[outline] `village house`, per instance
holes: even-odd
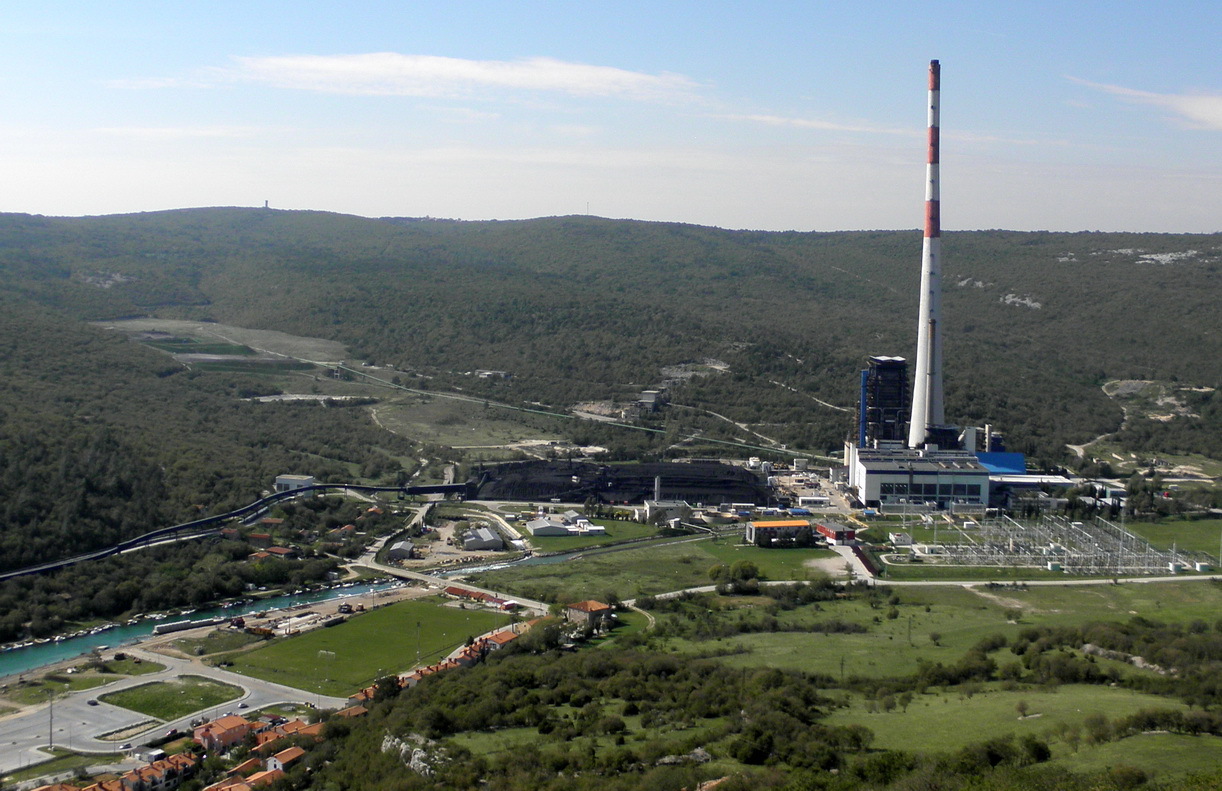
[[[267,771],[284,771],[295,762],[305,755],[305,750],[298,746],[293,746],[279,752],[267,759],[266,765]]]
[[[254,729],[253,724],[242,717],[237,715],[229,715],[197,727],[193,733],[193,741],[208,751],[222,752],[239,743]]]
[[[565,611],[565,619],[571,622],[581,624],[591,623],[596,626],[604,620],[609,619],[613,611],[612,606],[593,600],[588,600],[567,605]]]

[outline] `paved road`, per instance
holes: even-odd
[[[139,649],[126,648],[125,653],[167,666],[158,673],[129,678],[102,687],[70,694],[51,705],[38,706],[0,720],[0,773],[6,773],[49,758],[37,748],[47,746],[49,735],[54,746],[69,748],[79,752],[116,755],[121,744],[143,742],[170,729],[189,730],[191,719],[200,716],[213,717],[229,711],[240,713],[243,702],[249,710],[281,703],[307,703],[326,708],[341,708],[347,705],[346,699],[325,696],[207,666],[198,661],[164,656]],[[239,687],[242,691],[240,697],[215,708],[166,722],[155,720],[144,715],[99,701],[98,705],[90,706],[87,701],[103,695],[156,681],[167,681],[182,675],[198,675]],[[116,741],[102,740],[104,734],[133,728],[146,721],[149,727]]]

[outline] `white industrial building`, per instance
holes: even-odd
[[[586,536],[603,535],[607,532],[603,526],[591,523],[587,518],[581,516],[575,511],[569,511],[564,514],[558,515],[552,514],[542,515],[527,522],[526,527],[532,536]]]
[[[463,549],[468,551],[479,550],[499,550],[504,548],[504,541],[497,532],[487,527],[480,526],[469,531],[463,539]]]
[[[950,510],[971,511],[982,509],[989,503],[989,472],[977,459],[974,453],[963,450],[940,450],[927,447],[914,449],[861,447],[849,442],[846,446],[846,463],[848,475],[848,487],[859,502],[868,507],[894,511],[906,506],[924,506]]]

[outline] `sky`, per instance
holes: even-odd
[[[499,219],[578,214],[766,230],[908,229],[923,224],[927,71],[930,59],[941,61],[942,228],[1213,233],[1222,230],[1222,7],[1216,0],[1004,2],[671,1],[407,0],[85,1],[7,0],[0,10],[0,211],[75,216],[223,205],[322,210],[356,215]]]

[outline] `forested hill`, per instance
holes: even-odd
[[[509,222],[382,219],[260,209],[197,209],[85,219],[0,215],[0,285],[12,298],[82,320],[151,315],[216,321],[340,340],[359,358],[439,377],[483,367],[514,372],[511,391],[497,396],[564,406],[657,384],[663,366],[714,358],[728,363],[730,374],[693,379],[675,397],[743,421],[779,424],[780,440],[818,452],[835,446],[848,428],[848,414],[819,407],[809,396],[851,407],[865,354],[913,355],[921,241],[919,232],[765,233],[578,216]],[[1222,378],[1222,345],[1217,306],[1222,235],[983,232],[944,234],[944,320],[948,419],[961,422],[989,420],[1010,433],[1013,446],[1055,460],[1065,441],[1081,441],[1118,427],[1122,414],[1099,390],[1106,379],[1162,379],[1215,387]]]

